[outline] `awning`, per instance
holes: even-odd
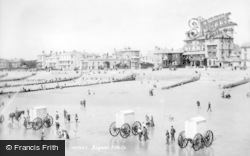
[[[184,52],[183,55],[201,55],[201,54],[205,55],[205,52],[201,51],[198,51],[194,52]]]

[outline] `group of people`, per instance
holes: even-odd
[[[64,118],[69,123],[71,122],[71,117],[69,113],[64,109]],[[75,114],[75,121],[76,121],[76,123],[78,123],[78,115],[77,114]],[[59,116],[59,115],[57,114]],[[58,112],[57,113],[58,113]],[[59,117],[58,118],[59,118]]]
[[[143,126],[138,128],[139,139],[141,142],[142,138],[143,136],[143,140],[146,141],[149,139],[148,135],[148,131],[145,125],[141,125]]]
[[[173,143],[175,140],[175,135],[176,131],[173,126],[171,126],[170,135],[169,132],[170,131],[166,130],[166,144],[170,144],[170,139],[169,141],[171,135],[171,142]]]
[[[96,93],[93,91],[88,90],[88,95],[94,94],[93,95]]]
[[[153,116],[151,116],[151,120],[147,114],[145,118],[146,122],[145,124],[143,121],[141,127],[138,128],[139,139],[141,142],[143,136],[143,140],[146,141],[149,139],[148,135],[148,131],[147,127],[153,127],[155,126],[153,118]]]
[[[223,90],[221,94],[222,98],[229,98],[227,99],[231,98],[231,97],[230,93]]]
[[[86,104],[86,100],[85,99],[82,101],[80,101],[80,104],[84,106],[85,108]]]
[[[210,112],[212,111],[211,107],[211,103],[209,101],[208,103],[208,107],[207,111],[211,111]],[[201,106],[200,101],[197,101],[197,107],[200,108]]]
[[[60,118],[57,110],[56,113],[56,118],[55,116],[56,120],[55,122],[56,126],[57,134],[60,139],[68,139],[70,138],[68,132],[65,130],[61,130],[60,132],[59,128],[60,130],[60,125],[59,118]],[[70,115],[66,110],[65,108],[63,112],[64,114],[64,120],[68,122],[66,123],[70,123],[71,121],[71,117]],[[78,123],[79,121],[78,114],[75,114],[75,122]]]
[[[151,120],[147,114],[145,118],[146,120],[146,125],[150,127],[154,127],[155,126],[153,118],[153,116],[151,116]]]

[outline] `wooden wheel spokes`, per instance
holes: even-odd
[[[44,119],[44,121],[43,126],[47,128],[51,127],[51,126],[53,123],[53,118],[50,116],[46,116]]]
[[[4,121],[4,116],[2,114],[0,117],[0,123],[3,123]]]
[[[197,134],[196,134],[194,138],[192,144],[193,142],[193,147],[195,151],[198,151],[201,147],[202,149],[203,144],[202,146],[203,142],[203,138],[201,134],[199,133]]]
[[[32,124],[32,128],[35,130],[39,130],[42,126],[42,119],[38,117],[34,119]]]
[[[204,137],[204,143],[206,147],[212,146],[211,145],[213,141],[213,132],[211,130],[207,130],[209,131],[206,131],[206,133]]]
[[[130,128],[129,124],[126,123],[122,125],[120,130],[120,134],[123,138],[127,138],[130,134]]]
[[[113,122],[110,126],[109,131],[112,136],[117,136],[119,134],[120,130],[120,129],[116,127],[116,122]]]
[[[182,131],[179,135],[178,140],[178,144],[181,148],[185,148],[186,147],[188,143],[188,139],[186,138],[185,137],[185,131]]]
[[[135,135],[139,134],[138,133],[138,129],[141,128],[141,123],[138,121],[134,122],[134,124],[132,126],[132,133]]]

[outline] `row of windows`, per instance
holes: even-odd
[[[214,66],[215,64],[215,60],[211,61],[210,59],[208,62],[209,66],[213,65],[212,64],[212,62]]]

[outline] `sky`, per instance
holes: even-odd
[[[74,50],[95,53],[112,53],[115,49],[119,50],[128,47],[139,50],[143,53],[153,49],[156,46],[164,48],[171,48],[178,49],[184,46],[185,33],[190,29],[188,25],[189,19],[201,16],[206,19],[222,13],[231,12],[230,20],[238,24],[235,28],[234,40],[236,44],[241,45],[246,42],[250,42],[250,0],[0,0],[0,58],[4,58],[9,59],[13,58],[36,59],[39,54],[43,51],[47,52],[70,51]]]

